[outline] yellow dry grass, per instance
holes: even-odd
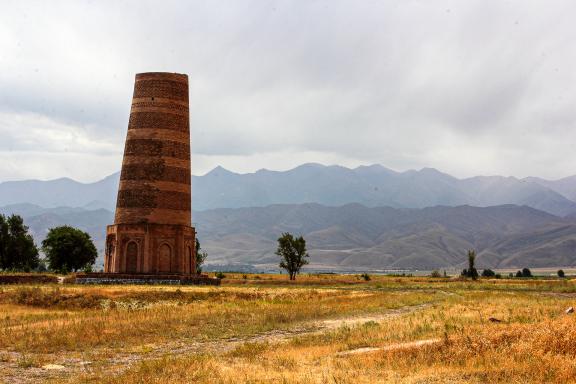
[[[576,301],[575,282],[555,280],[483,280],[478,282],[425,278],[375,277],[369,282],[358,283],[355,276],[307,276],[300,285],[273,284],[277,277],[264,284],[253,276],[237,284],[230,283],[221,287],[84,287],[74,286],[57,289],[48,287],[5,287],[0,290],[0,353],[19,353],[32,362],[31,367],[46,363],[64,364],[68,366],[61,374],[44,376],[42,381],[65,382],[144,383],[182,383],[199,382],[222,383],[349,383],[406,382],[410,383],[485,382],[519,383],[532,382],[576,382],[576,319],[563,311]],[[343,327],[316,329],[320,321],[327,318]],[[35,368],[19,367],[5,370],[9,375],[23,374]],[[402,308],[413,308],[388,317],[369,317]],[[90,360],[89,368],[79,369],[70,362],[75,360]],[[264,337],[280,330],[290,331],[280,337]],[[501,322],[489,322],[490,317],[498,318]]]

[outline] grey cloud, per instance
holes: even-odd
[[[544,3],[536,1],[457,0],[427,1],[352,1],[338,0],[296,1],[219,1],[115,2],[64,1],[52,3],[19,1],[5,3],[0,21],[0,103],[0,113],[44,116],[58,126],[74,127],[83,142],[94,141],[93,153],[105,156],[107,164],[119,163],[128,116],[134,73],[152,70],[184,72],[190,75],[192,149],[208,168],[228,158],[245,158],[239,171],[285,166],[277,159],[291,152],[296,162],[317,161],[320,152],[333,161],[382,164],[398,169],[431,166],[462,176],[493,173],[555,177],[574,173],[576,162],[569,159],[576,139],[573,84],[576,59],[570,50],[576,34],[571,17],[576,9],[572,2],[557,0]],[[29,141],[5,127],[5,144],[0,149],[35,150],[47,138]],[[469,161],[461,161],[462,152],[477,154]],[[59,150],[55,143],[45,143],[45,147]]]

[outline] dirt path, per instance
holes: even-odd
[[[180,356],[198,353],[222,354],[230,351],[245,343],[263,342],[272,343],[280,343],[287,342],[295,337],[318,334],[325,332],[332,331],[344,326],[351,327],[371,322],[378,323],[426,308],[432,304],[420,304],[422,305],[409,306],[378,313],[359,316],[354,316],[308,322],[303,323],[296,327],[288,330],[275,330],[241,338],[232,338],[203,342],[175,342],[161,345],[146,353],[120,353],[97,364],[107,366],[109,374],[117,374],[142,361],[162,358],[168,356]],[[50,366],[36,367],[26,367],[26,361],[28,357],[18,353],[0,351],[0,383],[25,383],[42,382],[50,378],[63,378],[84,372],[90,372],[92,362],[76,358],[69,358],[63,357]],[[362,353],[366,351],[352,352],[353,353]]]
[[[341,352],[337,353],[337,356],[344,356],[360,354],[373,352],[380,351],[393,351],[405,349],[422,347],[422,346],[441,343],[443,339],[436,338],[431,339],[427,339],[408,342],[397,343],[389,345],[382,347],[365,347]]]

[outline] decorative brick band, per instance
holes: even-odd
[[[130,114],[129,125],[129,130],[144,128],[149,128],[171,130],[185,132],[189,132],[189,121],[188,116],[184,116],[176,114],[157,112],[133,112]]]
[[[128,190],[119,190],[117,201],[117,208],[122,208],[167,209],[183,211],[191,211],[191,193],[172,191],[160,191],[152,189],[128,189]]]
[[[188,85],[188,76],[185,74],[174,73],[160,72],[146,72],[144,73],[138,73],[135,78],[136,82],[144,80],[152,80],[171,81],[183,83]]]
[[[152,181],[145,184],[152,188],[162,191],[172,191],[179,192],[190,193],[191,189],[190,185],[179,183],[160,181]],[[121,180],[119,186],[119,190],[137,189],[142,188],[143,183],[140,181],[125,180]]]
[[[178,81],[174,81],[170,79],[155,80],[151,79],[139,80],[137,79],[135,86],[134,93],[134,98],[153,97],[160,97],[184,101],[188,101],[188,87],[187,83],[183,83]]]
[[[133,156],[144,155],[158,157],[168,157],[180,159],[190,159],[190,145],[182,143],[171,141],[155,139],[127,139],[124,152],[124,156]]]
[[[162,164],[166,167],[174,167],[179,168],[190,169],[190,160],[186,159],[179,159],[167,157],[161,158],[157,158],[143,155],[141,156],[128,156],[124,157],[123,162],[123,167],[130,165]]]
[[[172,105],[160,104],[153,102],[148,103],[139,103],[133,104],[131,109],[131,113],[135,113],[154,112],[171,114],[183,116],[188,117],[189,112],[186,108],[181,106],[177,104]]]
[[[190,225],[191,219],[191,212],[178,210],[154,208],[127,208],[117,207],[115,214],[115,223],[122,224],[147,223],[169,225],[181,225],[186,226]]]
[[[164,105],[169,104],[175,106],[179,106],[184,107],[187,111],[189,108],[189,104],[187,100],[185,101],[178,100],[160,97],[145,97],[143,98],[133,98],[132,102],[132,106],[136,105],[140,103],[147,103],[152,102],[155,104]]]
[[[190,138],[188,132],[183,132],[163,130],[159,130],[152,128],[140,128],[136,129],[128,130],[127,135],[127,139],[154,139],[161,140],[174,141],[190,145]]]
[[[120,180],[156,181],[164,181],[180,183],[190,185],[191,183],[191,175],[189,169],[175,167],[165,166],[162,160],[141,164],[123,164]]]

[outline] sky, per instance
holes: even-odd
[[[461,178],[478,175],[535,176],[554,179],[576,174],[576,22],[576,2],[557,0],[423,0],[359,0],[80,1],[3,1],[0,16],[0,181],[68,177],[85,182],[96,181],[120,169],[135,73],[161,71],[185,73],[189,75],[193,174],[200,175],[219,165],[236,172],[252,172],[259,169],[284,170],[309,162],[352,167],[377,163],[398,171],[433,167]]]

